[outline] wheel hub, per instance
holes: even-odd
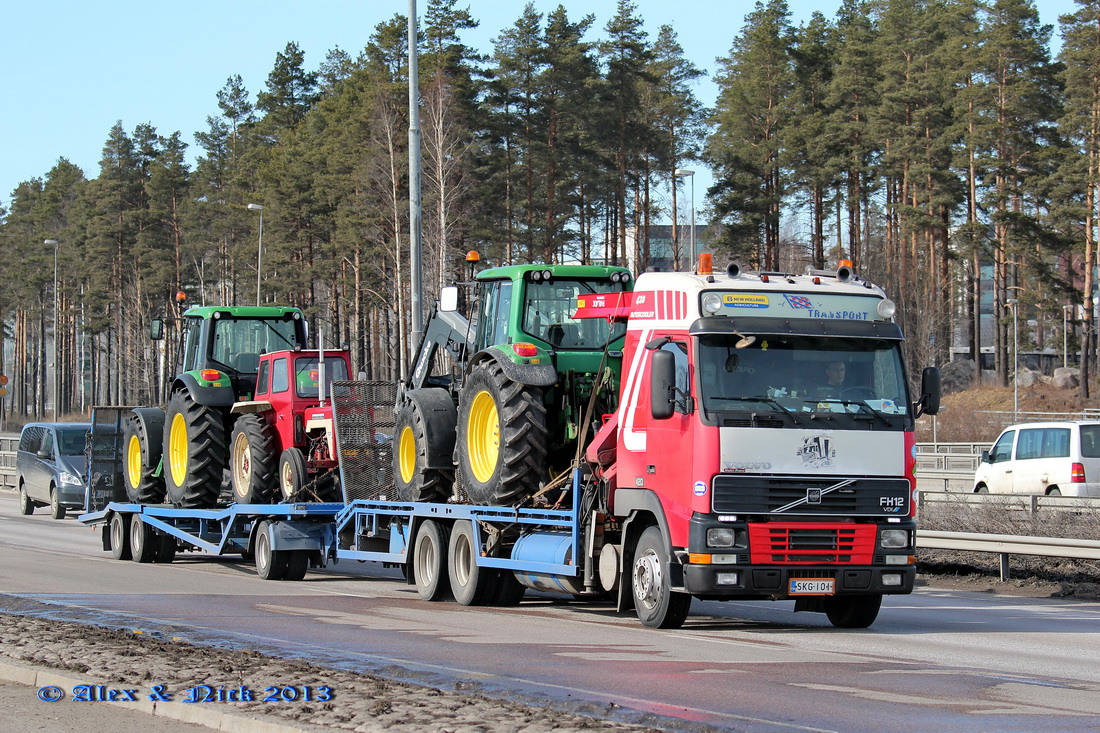
[[[635,560],[634,571],[634,586],[636,599],[648,609],[654,608],[659,601],[659,595],[662,584],[662,570],[657,557],[654,553],[647,551]]]

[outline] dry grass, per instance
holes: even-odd
[[[1014,406],[1014,392],[1012,387],[981,387],[943,396],[940,413],[936,417],[935,439],[939,442],[992,442],[1004,426],[1011,423]],[[1089,400],[1082,401],[1077,390],[1062,390],[1043,384],[1019,389],[1019,413],[1077,413],[1086,408],[1100,408],[1100,395],[1095,390]],[[932,417],[922,417],[917,423],[917,441],[933,441]],[[1021,421],[1032,420],[1032,416],[1021,416]],[[988,413],[1003,413],[999,416]]]

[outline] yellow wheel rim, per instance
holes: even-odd
[[[128,443],[126,456],[127,476],[130,487],[135,489],[139,487],[141,483],[142,464],[141,443],[136,435],[132,435]]]
[[[416,464],[416,445],[415,436],[410,426],[404,426],[400,433],[398,445],[398,463],[400,476],[403,483],[407,484],[412,481]]]
[[[189,456],[189,444],[185,417],[178,412],[173,418],[170,429],[169,442],[169,469],[175,486],[182,486],[187,476]]]
[[[469,412],[467,436],[467,453],[472,471],[476,480],[484,484],[491,479],[497,466],[499,455],[500,432],[498,410],[493,396],[488,391],[481,391],[476,394],[471,403]]]

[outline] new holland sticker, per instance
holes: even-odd
[[[757,294],[725,294],[723,297],[723,306],[730,308],[769,308],[769,299],[767,295]]]

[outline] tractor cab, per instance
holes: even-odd
[[[194,307],[187,310],[182,317],[181,340],[177,355],[176,375],[188,375],[201,386],[231,386],[234,397],[246,399],[255,393],[260,356],[266,353],[304,347],[307,336],[306,323],[299,309],[286,307]]]
[[[274,490],[282,501],[296,499],[302,489],[331,474],[337,465],[333,429],[332,382],[349,380],[351,373],[350,353],[346,350],[283,350],[259,355],[254,377],[255,392],[251,400],[237,401],[230,412],[239,416],[234,424],[230,445],[230,470],[237,500],[246,503],[265,503],[271,500]],[[334,487],[332,481],[323,481],[312,494],[317,498],[332,496]]]

